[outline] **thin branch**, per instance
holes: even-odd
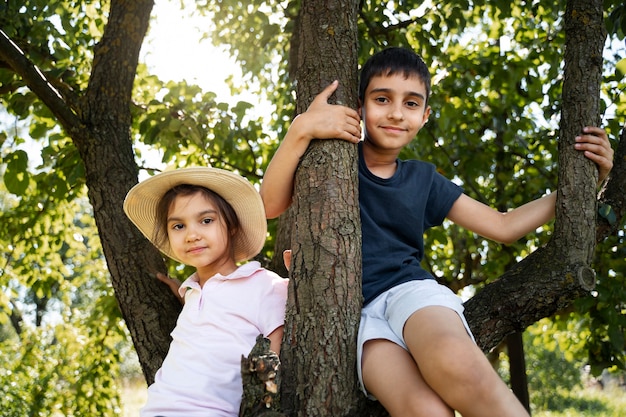
[[[68,132],[78,128],[82,128],[82,123],[75,113],[70,108],[62,96],[56,88],[50,83],[42,72],[27,58],[19,47],[0,28],[0,56],[15,72],[21,76],[25,83],[42,101],[58,118],[62,125],[66,128]]]
[[[10,321],[17,335],[20,337],[22,336],[22,329],[23,317],[19,308],[19,307],[15,301],[11,299],[10,302],[11,306]]]

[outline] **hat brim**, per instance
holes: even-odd
[[[263,203],[259,193],[248,180],[235,173],[221,169],[206,167],[195,167],[163,172],[147,179],[134,186],[128,193],[124,202],[124,210],[128,217],[147,238],[162,252],[169,257],[181,263],[183,262],[174,256],[168,242],[159,246],[154,240],[154,235],[156,224],[156,210],[159,202],[165,193],[175,186],[185,184],[202,186],[218,194],[232,206],[239,220],[241,229],[233,241],[234,257],[236,262],[248,260],[257,255],[262,249],[266,239],[267,231],[267,223]]]

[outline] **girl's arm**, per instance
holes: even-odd
[[[279,355],[284,331],[284,326],[281,326],[276,329],[270,334],[266,337],[270,340],[270,349],[274,352]]]
[[[158,272],[155,275],[158,280],[166,284],[179,300],[184,305],[184,297],[180,297],[179,289],[181,285],[180,281],[174,278],[172,278],[165,274]]]

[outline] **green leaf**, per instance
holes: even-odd
[[[617,216],[615,212],[612,207],[608,204],[603,203],[599,205],[598,212],[600,216],[608,221],[610,225],[614,225],[615,224],[617,220]]]
[[[29,184],[30,176],[29,172],[27,171],[28,163],[28,156],[26,152],[22,150],[18,150],[6,156],[5,161],[7,161],[7,167],[4,176],[4,182],[7,189],[10,192],[17,195],[24,195]]]
[[[35,94],[29,93],[27,94],[17,94],[12,97],[9,105],[9,109],[20,118],[26,118],[29,114],[29,110],[35,99]]]
[[[622,79],[626,74],[626,58],[625,58],[623,59],[622,59],[617,63],[615,67],[616,69],[616,76],[617,74],[621,75]]]
[[[178,132],[180,129],[183,123],[182,122],[180,119],[171,119],[168,125],[168,129],[172,132]]]

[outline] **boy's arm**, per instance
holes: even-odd
[[[553,218],[555,213],[556,193],[548,195],[525,204],[507,212],[500,212],[464,194],[457,199],[450,210],[447,217],[456,224],[491,240],[508,244],[512,243],[544,224]]]
[[[532,201],[506,213],[502,213],[463,194],[453,205],[447,217],[455,223],[467,229],[477,233],[489,239],[505,243],[511,243],[522,237],[551,220],[555,215],[556,193],[554,193],[536,200]],[[605,131],[595,127],[587,127],[583,129],[584,134],[576,138],[575,148],[584,152],[585,156],[598,164],[599,185],[606,179],[613,165],[613,152]]]
[[[339,82],[335,81],[318,94],[305,113],[300,114],[294,119],[278,149],[267,167],[260,189],[260,193],[264,203],[267,218],[276,218],[290,206],[292,199],[295,173],[300,159],[304,154],[312,139],[341,139],[356,143],[361,139],[360,120],[358,114],[355,110],[344,106],[328,104],[328,100],[338,86]]]

